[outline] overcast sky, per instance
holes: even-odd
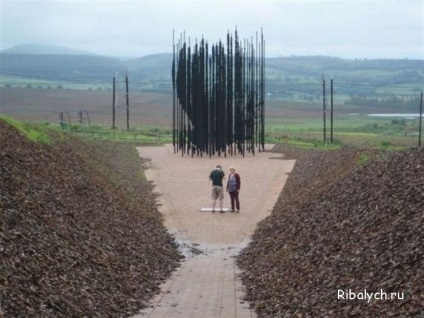
[[[347,58],[424,58],[424,0],[297,0],[287,1],[205,0],[188,1],[178,0],[154,0],[150,1],[136,0],[113,0],[93,1],[59,0],[41,1],[0,0],[1,6],[1,49],[24,43],[36,43],[53,44],[105,55],[138,57],[154,53],[172,52],[172,33],[174,29],[177,36],[184,31],[192,42],[203,37],[211,44],[225,38],[228,30],[233,33],[236,26],[241,37],[251,39],[263,28],[267,57],[298,55],[323,55]]]

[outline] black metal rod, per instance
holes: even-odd
[[[261,80],[260,78],[261,84],[261,101],[260,105],[261,109],[261,140],[262,150],[265,150],[265,42],[263,36],[262,29],[261,31],[261,44],[262,42],[261,52],[262,56],[261,57],[262,64],[261,71]]]
[[[422,126],[422,119],[423,103],[423,92],[421,92],[420,97],[420,108],[419,125],[419,136],[418,147],[421,147],[421,142]]]
[[[125,84],[126,82],[126,109],[127,125],[127,131],[129,131],[129,88],[128,79],[128,75],[126,75]]]
[[[112,107],[112,129],[115,130],[115,120],[116,102],[116,79],[117,78],[113,77],[113,90]]]
[[[331,118],[330,139],[331,143],[333,143],[333,113],[334,115],[333,109],[334,111],[333,102],[333,78],[331,78],[330,85],[330,104],[331,112],[330,116]]]
[[[324,75],[322,75],[322,79],[323,95],[323,140],[325,144],[326,142],[326,95],[325,82]]]
[[[174,150],[174,155],[176,152],[176,125],[175,127],[176,117],[176,86],[175,71],[176,67],[175,62],[176,64],[175,55],[175,33],[173,29],[173,44],[172,42],[173,48],[173,54],[172,71],[172,75],[173,95],[173,104],[172,117],[173,121],[172,130],[172,135]]]

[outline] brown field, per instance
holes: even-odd
[[[58,113],[67,110],[76,120],[78,110],[86,110],[89,114],[93,124],[112,124],[112,91],[97,91],[62,89],[11,88],[0,88],[0,112],[26,121],[44,122],[58,122]],[[136,124],[146,124],[171,125],[172,121],[172,95],[163,93],[135,92],[130,92],[129,100],[130,108],[130,123]],[[299,102],[295,103],[273,99],[267,99],[265,111],[266,119],[299,119],[300,123],[304,119],[322,119],[322,106],[320,102],[314,103],[307,102],[303,103]],[[125,95],[118,95],[116,114],[116,121],[125,124],[126,114]],[[335,104],[335,116],[343,116],[349,113],[365,111],[357,106],[350,106]],[[382,112],[377,108],[367,108],[366,112]],[[397,110],[385,110],[394,112]]]
[[[112,93],[108,91],[97,91],[62,89],[11,88],[0,88],[0,112],[18,119],[31,122],[48,122],[52,123],[59,122],[59,112],[67,111],[71,116],[71,120],[77,121],[77,111],[86,110],[89,114],[92,124],[111,125],[112,121]],[[130,92],[130,124],[137,125],[144,124],[161,125],[171,127],[172,121],[172,94]],[[301,103],[293,103],[276,100],[267,100],[265,114],[268,119],[300,119],[321,118],[322,114],[321,104]],[[119,95],[116,112],[116,124],[125,126],[126,120],[126,113],[125,96]],[[347,109],[338,108],[338,112],[346,113]]]
[[[69,113],[71,118],[71,122],[77,123],[78,119],[78,111],[83,110],[87,111],[89,115],[91,123],[98,125],[112,125],[112,93],[104,91],[92,91],[61,89],[39,89],[17,88],[0,88],[0,113],[22,120],[30,122],[40,122],[59,123],[59,113],[65,111]],[[172,96],[167,94],[130,92],[129,96],[130,114],[130,124],[135,126],[143,124],[172,127]],[[116,112],[116,123],[117,127],[126,127],[126,106],[125,95],[118,96]]]
[[[67,111],[71,116],[71,120],[75,122],[78,120],[77,114],[78,110],[86,110],[89,114],[92,124],[107,125],[112,125],[112,91],[97,91],[62,89],[11,88],[0,88],[0,112],[18,119],[31,122],[42,122],[59,123],[59,112]],[[172,127],[172,95],[163,93],[130,92],[130,124],[137,125],[146,124]],[[275,100],[266,100],[265,119],[279,120],[287,118],[301,120],[322,117],[322,109],[320,104],[302,103],[292,103],[273,99]],[[119,95],[116,112],[116,122],[118,126],[124,127],[126,122],[126,113],[125,96]]]

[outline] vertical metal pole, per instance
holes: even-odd
[[[421,141],[422,125],[422,116],[423,100],[423,92],[421,92],[420,97],[420,108],[419,125],[419,138],[418,147],[421,147]]]
[[[88,112],[85,110],[82,111],[86,114],[86,118],[89,126],[91,126],[91,124]]]
[[[176,75],[175,46],[175,32],[173,29],[173,55],[172,74],[173,94],[173,106],[172,125],[172,135],[173,140],[174,154],[176,153],[176,149],[175,122],[176,116],[175,118],[176,112],[176,87],[175,83],[176,79],[175,77]]]
[[[331,129],[330,134],[331,132],[330,139],[331,143],[333,143],[333,108],[333,78],[331,78],[330,87],[331,94],[330,97],[331,116]]]
[[[263,33],[261,29],[262,49],[262,56],[261,85],[262,87],[261,92],[262,96],[261,105],[261,122],[262,126],[261,131],[262,141],[261,139],[262,145],[263,152],[265,149],[264,144],[265,146],[265,53],[266,55],[265,46],[265,42],[263,38]]]
[[[176,115],[176,133],[177,151],[178,153],[181,149],[181,138],[180,134],[181,130],[181,124],[180,117],[182,105],[181,104],[181,97],[179,97],[180,92],[182,83],[181,77],[182,67],[182,62],[183,58],[182,53],[182,35],[180,32],[180,38],[177,45],[177,56],[176,65],[178,65],[176,76],[177,79],[176,84],[177,94]]]
[[[64,114],[66,114],[68,122],[70,129],[71,133],[73,131],[71,119],[70,114],[66,111],[64,111]]]
[[[128,76],[126,73],[126,107],[127,123],[127,131],[129,131],[129,93]]]
[[[64,118],[63,114],[64,116],[63,112],[60,112],[59,114],[60,124],[62,131],[64,128]]]
[[[325,144],[326,142],[326,97],[325,86],[325,82],[324,75],[322,75],[323,95],[323,140]]]
[[[115,80],[116,81],[115,77],[113,77],[113,93],[112,110],[112,129],[115,130],[115,117],[116,99],[116,84]]]

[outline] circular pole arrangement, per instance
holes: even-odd
[[[188,154],[200,156],[207,155],[244,155],[246,151],[255,154],[255,150],[264,151],[265,85],[265,43],[262,31],[259,39],[257,33],[255,43],[253,39],[241,41],[236,30],[234,38],[228,31],[225,44],[221,41],[210,46],[203,38],[192,47],[186,41],[185,34],[181,34],[177,44],[173,35],[173,56],[172,71],[173,93],[173,137],[174,153]]]

